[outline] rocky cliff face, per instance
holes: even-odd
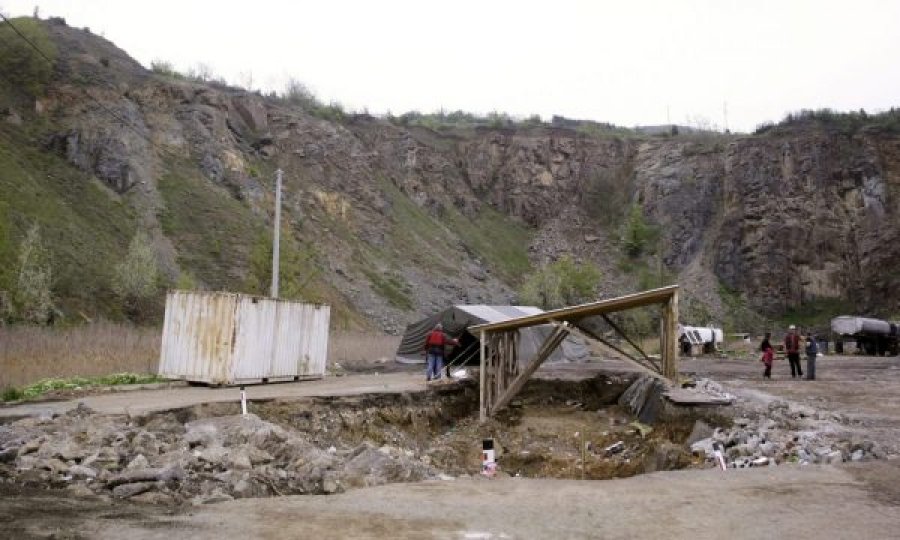
[[[817,298],[844,298],[863,309],[897,309],[898,274],[892,269],[898,260],[898,208],[897,204],[899,139],[873,133],[845,134],[820,132],[774,137],[747,138],[729,145],[724,155],[722,222],[715,243],[713,255],[714,270],[726,285],[748,293],[757,307],[771,313],[777,313]]]
[[[62,50],[55,82],[30,118],[43,127],[44,150],[97,177],[119,200],[136,209],[140,226],[153,233],[163,267],[172,279],[187,271],[212,288],[243,288],[255,239],[269,225],[274,169],[285,169],[285,214],[290,237],[310,250],[317,298],[335,303],[381,328],[396,332],[408,321],[451,303],[505,303],[515,301],[514,287],[527,267],[567,254],[596,263],[604,270],[603,295],[635,290],[640,280],[625,267],[618,239],[625,208],[634,203],[661,233],[661,263],[668,276],[685,284],[688,295],[714,317],[723,313],[720,290],[732,290],[757,310],[774,316],[821,299],[843,300],[865,311],[897,311],[900,276],[892,267],[900,258],[897,193],[900,182],[900,138],[875,132],[844,133],[815,130],[776,135],[728,137],[614,138],[546,127],[433,131],[360,115],[340,122],[324,120],[288,104],[236,89],[195,83],[149,73],[107,42],[60,25],[47,27]],[[185,197],[202,198],[210,216],[176,214]],[[89,74],[90,85],[72,84],[73,74]],[[129,124],[114,121],[105,109],[112,110]]]

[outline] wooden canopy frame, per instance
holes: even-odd
[[[615,350],[644,369],[656,375],[672,380],[677,378],[678,346],[677,342],[678,296],[679,287],[675,285],[614,298],[548,311],[543,313],[469,327],[469,332],[480,337],[480,418],[482,422],[507,405],[540,366],[575,328]],[[660,345],[661,352],[659,365],[648,355],[608,317],[611,313],[657,304],[661,306]],[[545,324],[553,325],[553,329],[533,358],[521,368],[517,356],[518,329]],[[639,353],[640,357],[633,356],[603,337],[583,322],[587,317],[600,316]]]

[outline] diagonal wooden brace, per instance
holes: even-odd
[[[551,334],[544,342],[534,357],[529,363],[516,377],[503,392],[500,396],[487,412],[490,414],[505,407],[511,400],[522,388],[531,376],[562,342],[568,335],[570,331],[570,325],[566,321],[557,326]]]
[[[656,365],[653,361],[643,350],[639,345],[635,342],[606,314],[602,314],[602,318],[623,338],[652,365],[659,371],[662,372],[661,367]]]

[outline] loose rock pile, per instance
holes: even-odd
[[[885,453],[877,443],[847,432],[840,427],[841,418],[835,414],[816,410],[807,406],[778,401],[772,401],[765,412],[750,412],[734,419],[731,428],[710,429],[702,420],[698,420],[687,443],[694,454],[705,456],[710,466],[714,465],[715,450],[718,442],[724,450],[723,455],[729,467],[740,468],[775,465],[780,463],[819,464],[835,464],[843,462],[885,458]]]
[[[173,414],[134,419],[128,417],[95,415],[84,406],[56,418],[28,418],[0,427],[0,479],[28,486],[67,488],[80,495],[100,495],[162,503],[206,503],[238,498],[291,494],[325,494],[339,492],[347,488],[438,477],[439,472],[407,451],[387,446],[379,447],[364,443],[354,448],[319,448],[297,433],[265,421],[252,414],[206,418],[182,423]]]

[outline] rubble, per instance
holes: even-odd
[[[80,409],[71,414],[50,420],[25,419],[0,427],[0,476],[22,484],[67,487],[74,492],[111,495],[116,498],[158,503],[184,502],[206,504],[243,497],[309,493],[338,493],[349,487],[438,478],[438,470],[402,449],[389,446],[376,447],[365,442],[354,448],[319,448],[302,435],[252,415],[233,415],[213,417],[181,423],[172,415],[162,415],[152,420],[153,426],[140,426],[141,419],[95,415]]]
[[[704,457],[708,466],[714,466],[714,443],[722,443],[725,449],[725,456],[729,467],[738,468],[775,465],[784,463],[813,464],[837,464],[847,461],[859,461],[884,457],[877,445],[871,441],[857,439],[846,430],[833,424],[833,415],[825,414],[808,406],[774,400],[763,410],[757,412],[747,411],[732,419],[731,427],[712,430],[702,420],[698,420],[685,445],[695,456]]]

